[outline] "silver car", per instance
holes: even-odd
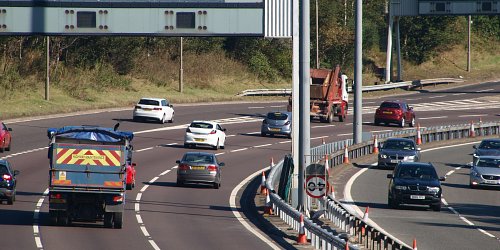
[[[393,168],[400,162],[416,162],[420,161],[421,154],[420,153],[420,149],[413,140],[404,138],[388,138],[383,144],[379,151],[378,158],[378,167],[383,168]]]
[[[261,135],[264,136],[271,135],[269,136],[278,135],[284,135],[289,138],[291,138],[292,128],[291,121],[292,123],[292,116],[291,112],[269,112],[266,116],[262,123],[261,128]]]
[[[479,146],[474,145],[473,148],[476,150],[473,154],[473,159],[474,161],[476,157],[481,156],[500,156],[500,138],[493,138],[489,139],[483,139],[479,145]]]
[[[224,166],[224,163],[218,161],[216,155],[212,153],[200,152],[186,152],[181,160],[177,160],[176,163],[178,164],[177,173],[177,186],[182,186],[187,183],[205,183],[209,184],[213,186],[213,188],[218,189],[221,185],[221,167]]]
[[[470,187],[473,188],[480,186],[487,186],[500,187],[500,156],[480,156],[476,157],[470,170]]]

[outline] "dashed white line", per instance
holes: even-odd
[[[263,147],[271,146],[274,144],[262,144],[264,145],[260,145],[254,146],[254,148],[258,148]]]
[[[142,218],[140,214],[136,214],[136,218],[139,224],[143,224],[143,222]]]
[[[149,233],[147,232],[149,231],[147,231],[145,226],[140,226],[140,228],[143,233],[146,237],[150,237]]]
[[[33,228],[34,234],[38,234],[39,233],[39,229],[38,225],[33,225]]]
[[[454,173],[456,171],[454,170],[450,170],[447,174],[446,172],[446,176],[448,176]]]
[[[248,135],[261,134],[261,132],[259,131],[255,132],[252,132],[244,133],[244,135]]]
[[[171,170],[167,170],[163,172],[159,175],[162,176],[168,174]]]
[[[225,152],[223,152],[215,154],[217,156],[225,154]],[[178,166],[174,167],[177,168],[177,167]]]
[[[451,95],[454,95],[452,96],[464,95],[467,93],[456,93]]]
[[[442,95],[438,96],[428,97],[429,99],[440,98],[445,97],[445,95]]]
[[[40,198],[36,205],[37,207],[41,207],[43,203],[44,199],[45,198]]]
[[[480,228],[478,228],[479,231],[488,236],[492,238],[495,238],[495,236],[488,232]]]
[[[344,136],[351,135],[354,133],[348,133],[344,134],[339,134],[336,136]]]
[[[409,98],[411,99],[405,99],[408,101],[419,100],[422,98]]]
[[[466,223],[471,226],[473,226],[475,225],[466,218],[462,216],[459,216],[460,219]]]
[[[38,237],[35,237],[35,241],[37,248],[42,249],[43,247],[40,237],[36,236]]]
[[[479,90],[475,92],[478,93],[490,91],[495,90],[493,89],[487,89],[483,90]]]
[[[249,148],[242,148],[240,149],[236,149],[229,152],[237,152],[246,150]]]
[[[284,107],[286,106],[281,105],[279,106],[269,106],[272,108],[279,108]]]
[[[263,109],[266,107],[248,107],[248,109]]]
[[[310,138],[310,140],[322,139],[327,138],[330,136],[322,136],[318,137]]]
[[[153,149],[156,147],[149,147],[147,148],[136,150],[136,152],[140,152]]]
[[[149,242],[155,250],[160,250],[160,249],[156,243],[152,240],[149,240]]]
[[[235,137],[237,135],[226,135],[226,137]]]
[[[283,141],[281,142],[278,143],[281,144],[291,143],[291,141]]]
[[[151,184],[155,182],[159,177],[155,177],[149,181],[149,184]]]
[[[139,212],[140,210],[140,203],[135,203],[134,210],[134,211]]]
[[[142,189],[141,188],[140,192],[144,192],[149,186],[150,185],[144,185]]]
[[[447,117],[449,116],[438,116],[434,117],[427,117],[417,118],[420,120],[436,119],[438,119],[449,118]]]
[[[177,169],[178,167],[179,166],[176,166],[172,167],[172,169]]]
[[[141,192],[139,193],[138,193],[136,197],[136,201],[140,201],[142,197],[142,192]]]
[[[461,118],[466,117],[477,117],[488,116],[488,114],[479,114],[475,115],[461,115],[457,117],[463,117]]]
[[[319,125],[317,126],[313,126],[310,128],[320,128],[329,127],[333,127],[336,125]]]

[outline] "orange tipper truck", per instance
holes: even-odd
[[[123,222],[123,214],[125,202],[126,174],[126,166],[131,162],[132,147],[130,143],[133,138],[133,132],[118,131],[112,128],[92,126],[68,126],[60,128],[49,128],[47,134],[50,140],[48,157],[50,162],[49,179],[49,214],[52,225],[69,225],[73,222],[103,222],[104,226],[110,228],[122,228]]]

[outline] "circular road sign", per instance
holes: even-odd
[[[327,192],[328,185],[325,180],[325,176],[309,176],[306,180],[306,193],[311,197],[315,198],[319,198],[325,195],[326,190]]]

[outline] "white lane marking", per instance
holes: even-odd
[[[240,148],[242,149],[236,149],[229,152],[233,153],[231,152],[237,152],[241,151],[248,150],[248,148]]]
[[[448,118],[448,116],[437,116],[433,117],[425,117],[417,118],[420,120],[437,119],[441,119]]]
[[[225,154],[225,152],[223,152],[215,154],[217,156]],[[177,168],[177,167],[176,166],[176,168]]]
[[[487,89],[483,90],[479,90],[475,92],[478,93],[490,91],[495,90],[493,89]]]
[[[152,240],[149,240],[149,242],[155,250],[160,250],[160,249],[156,243]]]
[[[157,177],[159,176],[155,177],[149,181],[149,184],[151,184],[155,182],[159,177]]]
[[[262,144],[264,145],[260,145],[254,146],[254,148],[258,148],[263,147],[271,146],[274,144]]]
[[[245,135],[249,135],[260,134],[262,133],[259,131],[255,132],[242,133]]]
[[[363,102],[363,104],[371,104],[376,102]]]
[[[445,97],[445,95],[439,95],[441,96],[436,96],[428,97],[429,99],[440,98]]]
[[[450,170],[447,174],[446,172],[446,176],[448,176],[454,173],[456,171],[454,170]]]
[[[44,199],[45,198],[40,198],[37,204],[36,205],[37,208],[41,207],[43,203]]]
[[[34,224],[36,225],[33,225],[33,228],[34,234],[38,234],[39,233],[39,229],[38,225]]]
[[[139,224],[143,224],[143,222],[142,218],[140,214],[136,214],[136,218]]]
[[[43,247],[41,240],[41,238],[37,236],[35,238],[35,242],[38,249],[42,249]]]
[[[291,143],[291,141],[283,141],[281,142],[278,143],[281,144]]]
[[[475,225],[466,218],[462,216],[459,216],[460,219],[466,223],[471,226],[473,226]]]
[[[135,203],[134,210],[134,211],[139,212],[140,210],[140,203]]]
[[[179,166],[176,166],[172,167],[172,169],[177,169],[178,167]]]
[[[479,231],[488,236],[492,238],[495,238],[495,236],[488,232],[480,228],[478,228]]]
[[[163,172],[159,175],[162,176],[168,174],[171,170],[167,170]]]
[[[479,114],[475,115],[461,115],[457,117],[463,117],[461,118],[466,117],[477,117],[488,116],[488,114]]]
[[[310,138],[310,140],[314,140],[319,139],[327,138],[330,136],[322,136],[318,137]]]
[[[141,192],[139,193],[138,193],[136,197],[136,201],[140,201],[142,197],[142,192]]]
[[[226,135],[226,137],[233,137],[237,135],[235,135]]]
[[[49,148],[47,147],[41,147],[43,148],[39,148],[25,151],[12,154],[8,155],[5,156],[0,158],[1,159],[5,159],[10,158],[16,156],[25,154],[39,151],[44,150]]]
[[[39,221],[38,221],[40,213],[40,208],[42,205],[44,200],[47,196],[49,192],[49,191],[48,187],[43,193],[42,197],[41,197],[36,205],[36,208],[34,209],[33,220],[33,234],[35,241],[36,247],[39,249],[43,249],[43,245],[41,240],[39,228]]]
[[[310,128],[318,128],[331,127],[335,127],[335,125],[319,125],[317,126],[313,126]]]
[[[272,108],[277,108],[286,107],[284,105],[281,105],[277,106],[269,106]]]
[[[350,126],[348,125],[353,125],[353,123],[346,123],[345,125]]]
[[[171,143],[167,144],[164,144],[168,146],[177,145],[179,143]]]
[[[144,192],[149,186],[150,185],[144,185],[142,189],[141,188],[140,192]]]
[[[336,136],[344,136],[351,135],[354,133],[348,133],[344,134],[339,134]]]
[[[372,132],[390,132],[394,130],[371,130],[373,131],[369,131]]]
[[[258,231],[252,228],[246,220],[247,219],[243,218],[240,212],[238,212],[238,208],[236,205],[236,196],[240,189],[254,178],[261,174],[262,170],[267,170],[267,168],[263,168],[263,169],[257,171],[251,175],[246,178],[235,187],[232,191],[229,199],[230,207],[233,213],[236,218],[245,228],[256,236],[268,245],[273,249],[280,249],[279,247],[269,240]]]
[[[248,109],[263,109],[266,107],[248,107]]]
[[[459,170],[463,167],[457,167],[454,169]]]
[[[452,96],[464,95],[467,93],[456,93],[451,95],[454,95]]]
[[[137,150],[134,151],[136,152],[140,152],[150,150],[156,148],[154,147],[150,147],[146,148]]]
[[[149,231],[147,231],[145,226],[140,226],[140,228],[143,233],[146,237],[150,237],[149,233],[147,232]]]

